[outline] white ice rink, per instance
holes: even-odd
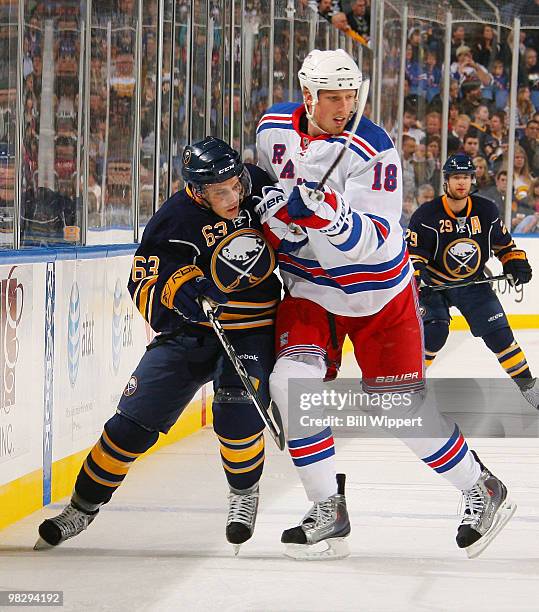
[[[214,432],[208,429],[146,458],[133,467],[125,483],[87,531],[53,551],[33,552],[38,523],[59,511],[63,504],[56,504],[39,511],[0,533],[0,589],[64,590],[64,610],[165,611],[181,610],[258,611],[435,611],[539,611],[539,440],[482,439],[472,442],[485,464],[505,481],[518,508],[513,520],[479,559],[469,561],[454,543],[459,495],[446,481],[429,470],[397,440],[337,440],[338,469],[347,473],[347,500],[352,523],[351,556],[343,561],[297,562],[283,558],[280,531],[297,523],[309,506],[287,455],[278,453],[270,439],[267,443],[267,458],[256,532],[235,559],[223,533],[226,514],[226,488]],[[499,366],[481,343],[465,332],[455,332],[429,373],[440,376],[502,376]],[[539,332],[515,332],[535,372],[539,372]]]

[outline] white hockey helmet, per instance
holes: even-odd
[[[352,57],[343,49],[321,51],[315,49],[307,55],[298,73],[299,80],[303,91],[305,87],[311,94],[313,102],[311,113],[305,104],[308,118],[312,121],[315,108],[318,101],[318,91],[323,90],[356,89],[356,112],[357,108],[358,94],[363,79],[361,71]]]

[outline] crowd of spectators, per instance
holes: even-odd
[[[461,151],[471,156],[478,170],[478,192],[494,200],[504,215],[507,182],[509,115],[508,111],[511,64],[511,32],[507,37],[502,27],[500,38],[492,25],[459,23],[453,26],[451,43],[450,92],[447,156]],[[441,25],[414,20],[409,30],[406,51],[402,157],[403,162],[405,207],[401,222],[405,225],[413,211],[422,203],[425,187],[428,183],[439,194],[441,186],[441,156],[442,118],[443,30]],[[518,83],[516,129],[516,145],[513,163],[512,230],[519,232],[539,232],[539,208],[535,208],[534,180],[539,178],[539,67],[537,60],[538,39],[535,31],[522,30],[517,79]],[[391,134],[395,138],[398,128],[393,124]]]

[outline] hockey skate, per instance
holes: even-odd
[[[539,382],[537,378],[530,378],[526,379],[515,379],[519,388],[521,393],[528,403],[534,407],[534,408],[539,409]]]
[[[229,495],[229,510],[226,528],[226,538],[233,546],[234,554],[238,555],[241,545],[252,537],[256,521],[259,497],[259,489],[258,482],[250,488],[243,490],[239,490],[231,488]]]
[[[39,527],[39,538],[34,546],[34,550],[41,550],[51,548],[56,546],[68,539],[77,535],[87,528],[89,524],[93,521],[99,510],[92,513],[83,511],[70,502],[59,515],[50,519],[46,519]]]
[[[459,548],[464,548],[469,558],[474,558],[480,555],[504,527],[513,515],[517,506],[509,500],[506,486],[482,464],[476,453],[472,451],[482,470],[479,479],[471,489],[463,492],[464,511],[462,521],[458,529],[456,540]]]
[[[337,474],[338,493],[320,502],[316,502],[302,521],[301,525],[285,530],[282,535],[281,540],[286,546],[285,556],[300,560],[337,559],[347,557],[350,553],[345,539],[350,533],[351,529],[347,511],[344,491],[345,485],[345,474]]]

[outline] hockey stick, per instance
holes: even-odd
[[[370,82],[371,80],[367,79],[361,83],[358,94],[358,105],[355,116],[355,119],[345,143],[334,161],[318,184],[314,191],[316,192],[320,192],[328,179],[342,159],[346,151],[349,147],[361,119],[367,100]]]
[[[215,315],[212,304],[207,298],[201,298],[200,303],[203,310],[240,378],[244,386],[252,401],[278,447],[282,451],[285,447],[285,440],[284,429],[281,416],[277,405],[271,399],[269,407],[265,405],[254,386],[241,360],[237,355],[235,350],[229,341],[220,323]]]
[[[439,291],[443,290],[463,287],[480,284],[489,283],[501,280],[506,280],[511,283],[513,279],[512,275],[508,274],[499,275],[482,279],[453,283],[449,283],[435,286],[431,285],[424,285],[433,291]]]

